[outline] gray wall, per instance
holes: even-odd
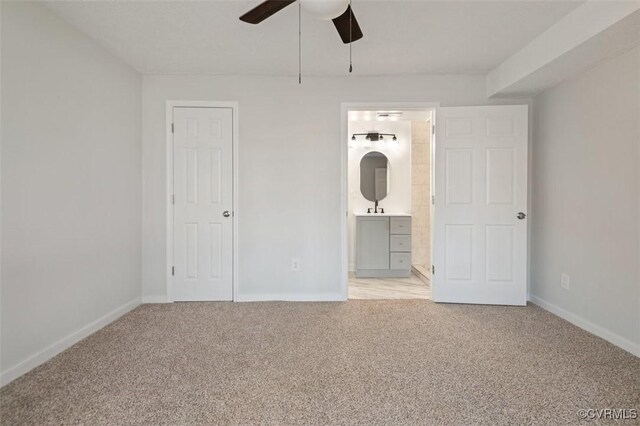
[[[165,112],[167,100],[210,100],[239,102],[239,213],[236,217],[239,223],[239,292],[244,299],[273,299],[284,298],[298,300],[336,299],[341,297],[341,218],[341,156],[345,141],[341,141],[341,102],[395,102],[412,101],[439,102],[443,105],[475,105],[510,102],[505,100],[491,101],[486,99],[483,76],[439,76],[304,78],[301,86],[295,77],[168,76],[145,76],[143,95],[143,134],[144,190],[143,225],[143,296],[153,300],[162,300],[166,295],[166,135]],[[301,271],[291,271],[291,257],[301,259]],[[514,103],[528,103],[525,99]]]
[[[604,336],[640,356],[640,218],[640,50],[635,48],[537,96],[534,101],[532,212],[531,295],[534,301],[542,303],[596,333]],[[568,292],[560,286],[561,273],[570,274],[571,288]]]
[[[3,373],[111,312],[140,298],[141,266],[141,79],[139,74],[37,4],[2,2],[1,86],[2,94],[2,221],[1,368]]]

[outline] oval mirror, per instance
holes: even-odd
[[[382,152],[372,151],[363,156],[360,163],[360,190],[365,199],[369,201],[381,201],[388,195],[389,189],[389,160]]]

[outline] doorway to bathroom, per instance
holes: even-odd
[[[361,280],[374,280],[373,284],[390,284],[395,292],[366,296],[373,298],[407,298],[398,295],[399,284],[419,284],[400,280],[430,277],[427,296],[435,302],[524,306],[527,302],[528,216],[528,105],[463,106],[443,107],[432,104],[342,104],[342,222],[342,298],[348,299],[350,286],[372,284]],[[427,263],[414,255],[419,249],[412,246],[419,238],[414,235],[415,214],[421,207],[411,202],[412,182],[420,167],[412,165],[411,142],[402,143],[408,129],[401,124],[411,114],[421,111],[431,113],[431,131],[429,135],[429,187],[428,204],[431,275]],[[367,178],[368,161],[375,161],[372,181],[361,185]],[[379,153],[386,158],[386,168],[381,165]],[[403,194],[406,198],[400,203],[396,197]],[[425,183],[415,179],[417,186]]]
[[[347,234],[348,240],[346,254],[348,274],[346,285],[347,299],[429,299],[431,289],[431,196],[434,113],[435,104],[394,105],[360,105],[346,107],[347,150],[345,157],[347,174],[346,185]]]

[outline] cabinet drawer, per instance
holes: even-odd
[[[390,235],[390,252],[411,252],[411,235]]]
[[[411,267],[411,253],[390,253],[390,269],[405,270],[409,270]]]
[[[396,234],[411,235],[411,217],[390,217],[390,234]]]

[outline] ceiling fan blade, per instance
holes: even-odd
[[[363,37],[363,34],[350,6],[348,6],[345,12],[332,20],[344,44],[347,44],[351,42],[356,41]]]
[[[252,24],[257,24],[293,3],[297,0],[266,0],[240,17],[240,20]]]

